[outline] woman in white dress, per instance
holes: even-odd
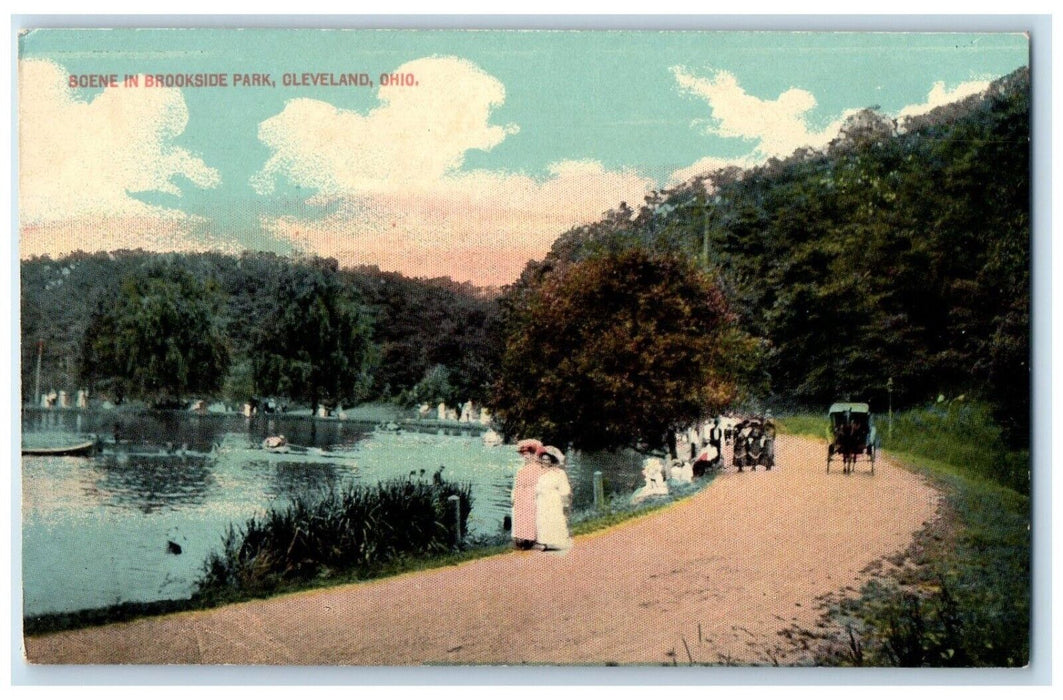
[[[546,550],[569,550],[572,544],[567,525],[566,512],[571,500],[571,487],[564,468],[565,459],[563,453],[556,447],[548,446],[543,448],[538,452],[542,471],[536,486],[536,540]]]

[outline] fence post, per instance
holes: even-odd
[[[604,505],[604,498],[603,477],[601,471],[593,471],[593,489],[594,505],[596,509],[601,509]]]
[[[455,548],[460,548],[462,539],[461,526],[461,512],[460,499],[458,495],[450,495],[447,500],[451,503],[453,507],[455,527]]]

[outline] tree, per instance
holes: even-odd
[[[559,445],[571,444],[579,449],[610,449],[641,444],[654,449],[663,445],[666,433],[719,410],[734,398],[736,384],[726,339],[734,336],[722,294],[694,264],[683,258],[632,249],[622,252],[584,260],[542,276],[530,287],[511,287],[505,302],[505,342],[499,376],[490,405],[508,435],[536,436]]]
[[[115,293],[104,295],[90,318],[82,344],[80,376],[90,387],[110,392],[119,403],[126,398],[144,399],[158,405],[174,405],[195,394],[208,394],[217,390],[228,367],[228,350],[215,320],[222,301],[213,282],[202,283],[177,266],[165,262],[149,266],[124,278]]]
[[[309,404],[313,409],[319,404],[330,406],[354,402],[361,398],[368,380],[367,371],[371,354],[370,329],[357,304],[339,283],[334,270],[319,265],[315,267],[288,267],[279,271],[272,285],[272,307],[253,332],[251,359],[254,386],[259,394],[279,396]]]

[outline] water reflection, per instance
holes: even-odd
[[[289,501],[299,497],[310,497],[337,489],[341,483],[341,477],[336,467],[330,464],[315,464],[292,462],[283,462],[271,465],[262,462],[254,465],[269,474],[269,484],[265,489],[266,495],[272,499],[283,499]]]
[[[205,457],[132,457],[116,454],[102,454],[95,459],[95,467],[100,477],[86,487],[86,496],[98,500],[102,505],[121,508],[132,507],[146,514],[165,508],[173,509],[205,503],[215,482],[211,469]]]

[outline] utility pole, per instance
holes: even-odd
[[[35,393],[33,399],[33,403],[39,405],[40,399],[40,384],[41,368],[43,349],[43,341],[39,339],[37,346],[38,352],[36,366],[35,389]]]
[[[893,423],[892,406],[892,401],[893,381],[892,377],[889,377],[886,386],[888,393],[889,409],[888,436],[891,440],[892,437],[892,427]]]
[[[683,209],[696,208],[701,210],[702,216],[702,229],[701,264],[703,270],[708,270],[709,264],[709,251],[710,247],[709,243],[710,229],[709,225],[710,217],[710,213],[709,209],[710,205],[707,194],[702,193],[698,193],[694,200],[678,206],[677,208]]]
[[[707,199],[706,200],[703,207],[703,226],[702,265],[703,269],[707,270],[709,265],[709,206]]]

